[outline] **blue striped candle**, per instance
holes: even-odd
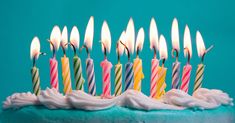
[[[180,86],[179,82],[180,78],[180,62],[177,61],[173,63],[172,70],[172,89],[179,89],[180,88],[179,84]]]
[[[129,89],[133,89],[133,85],[134,81],[133,78],[134,74],[133,69],[133,63],[129,62],[128,61],[125,65],[125,90]]]
[[[93,59],[89,58],[87,58],[86,63],[86,70],[87,74],[88,86],[88,93],[94,96],[96,95],[96,88],[95,77],[94,66]]]

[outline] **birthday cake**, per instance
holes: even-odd
[[[185,54],[188,58],[188,63],[184,66],[182,74],[182,83],[179,78],[180,68],[180,64],[178,61],[179,42],[178,22],[174,19],[172,27],[172,41],[173,45],[172,56],[176,52],[175,56],[178,60],[173,63],[172,74],[172,89],[165,91],[166,85],[165,79],[167,70],[164,65],[167,55],[167,47],[165,39],[163,35],[160,36],[159,43],[156,25],[154,19],[151,20],[150,29],[150,47],[154,52],[154,57],[152,61],[150,85],[150,96],[141,92],[141,82],[144,77],[142,69],[142,62],[138,55],[143,46],[144,36],[144,31],[142,27],[137,34],[136,48],[133,48],[134,36],[134,24],[131,18],[129,22],[126,31],[121,34],[120,39],[117,44],[118,63],[115,67],[115,90],[113,96],[111,93],[110,71],[112,67],[112,63],[107,60],[106,55],[110,52],[111,46],[111,37],[107,23],[105,21],[102,27],[102,37],[101,35],[102,50],[106,58],[101,63],[102,71],[103,89],[102,94],[97,94],[96,89],[94,67],[93,61],[90,57],[89,52],[92,46],[94,20],[92,16],[88,23],[83,46],[89,55],[86,61],[86,72],[87,76],[88,92],[85,92],[84,86],[85,80],[82,74],[80,58],[76,55],[76,49],[79,48],[79,33],[76,27],[73,27],[70,37],[70,43],[67,42],[67,28],[63,28],[62,35],[58,26],[54,27],[50,39],[50,45],[53,52],[53,58],[50,59],[50,80],[51,88],[41,89],[40,82],[39,71],[35,63],[41,53],[39,40],[37,37],[33,39],[31,46],[31,57],[33,60],[33,67],[31,71],[32,75],[33,89],[33,93],[29,92],[23,93],[15,93],[8,97],[3,103],[3,110],[0,115],[0,118],[3,123],[14,123],[18,122],[31,123],[65,123],[89,122],[87,123],[100,122],[104,123],[115,122],[148,122],[171,123],[211,123],[231,123],[235,122],[235,110],[233,106],[233,99],[226,93],[217,89],[213,89],[201,88],[202,84],[204,69],[203,60],[205,55],[211,48],[206,50],[200,33],[197,31],[197,47],[199,56],[202,58],[202,62],[198,66],[194,87],[193,95],[188,94],[191,69],[190,60],[192,53],[189,29],[186,25],[184,43]],[[59,90],[57,63],[55,53],[61,44],[65,56],[61,58],[62,66],[62,75],[64,88],[63,93]],[[73,65],[74,71],[74,77],[76,89],[72,89],[70,74],[69,63],[65,51],[70,44],[74,51]],[[128,56],[128,62],[125,66],[125,86],[122,90],[122,66],[119,58],[125,50]],[[129,57],[136,49],[137,57],[132,65]],[[159,65],[159,61],[156,57],[157,50],[159,50],[162,66]],[[144,82],[148,83],[145,78]]]

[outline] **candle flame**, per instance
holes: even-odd
[[[55,51],[59,49],[61,38],[61,33],[60,29],[57,25],[55,26],[54,26],[50,36],[50,40],[54,46],[56,48],[54,49]],[[51,44],[50,45],[51,50],[53,50],[53,48]]]
[[[123,31],[120,36],[119,40],[118,41],[117,53],[120,55],[122,55],[124,51],[124,47],[120,42],[120,41],[124,43],[124,45],[126,40],[125,37],[125,31]]]
[[[188,55],[190,55],[190,59],[192,56],[192,47],[191,40],[190,31],[188,25],[186,25],[184,33],[184,49],[188,49],[187,50],[184,50],[184,54],[186,58]],[[189,54],[188,53],[189,51]]]
[[[38,58],[40,54],[40,42],[38,37],[34,37],[31,43],[30,50],[30,58],[33,59],[33,58],[38,59]]]
[[[79,48],[80,42],[80,35],[77,27],[75,26],[73,26],[70,36],[70,42],[75,48]]]
[[[104,53],[104,46],[109,54],[110,51],[111,49],[111,36],[110,31],[108,25],[106,21],[104,21],[102,26],[101,35],[101,40],[102,42],[105,46],[102,45],[102,50]]]
[[[87,25],[85,33],[84,43],[91,51],[93,42],[94,30],[94,18],[95,17],[91,16]]]
[[[61,44],[64,49],[67,49],[68,46],[66,45],[68,42],[68,31],[66,26],[64,26],[61,37]]]
[[[137,35],[136,44],[136,48],[135,48],[137,52],[137,48],[140,52],[141,51],[143,47],[144,39],[145,36],[143,28],[140,28]]]
[[[159,44],[159,48],[160,58],[163,59],[167,59],[168,58],[167,47],[165,37],[162,35],[160,35]]]
[[[206,51],[205,45],[201,34],[198,30],[196,33],[196,40],[197,48],[198,56],[200,57],[204,56],[203,55]]]
[[[131,55],[132,54],[134,53],[134,46],[135,36],[135,32],[134,23],[132,18],[130,18],[130,19],[127,26],[126,31],[126,43],[125,43],[128,48],[128,49]],[[127,50],[126,53],[127,55]]]
[[[180,49],[179,44],[179,35],[178,22],[176,18],[174,18],[172,25],[171,33],[171,37],[172,41],[173,49],[175,49],[179,52]]]
[[[149,36],[150,40],[150,49],[156,48],[154,49],[157,50],[158,50],[158,32],[156,23],[154,18],[152,18],[150,24]]]

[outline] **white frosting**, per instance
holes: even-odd
[[[68,94],[68,99],[70,103],[74,108],[86,110],[97,110],[106,109],[111,107],[115,105],[116,103],[114,99],[104,99],[98,98],[88,94],[83,91],[81,91],[77,90],[79,91],[74,91],[70,94]]]
[[[4,109],[13,108],[19,108],[25,106],[34,105],[38,105],[39,103],[38,98],[36,97],[37,96],[29,92],[26,93],[15,93],[11,96],[7,97],[6,101],[3,102],[3,107]]]
[[[182,107],[178,107],[173,105],[165,104],[162,102],[155,99],[153,99],[149,97],[138,91],[134,90],[128,90],[118,97],[114,98],[119,106],[132,108],[136,109],[149,110],[166,109],[179,110],[183,109]]]
[[[73,108],[87,110],[100,110],[110,108],[114,106],[128,107],[131,108],[145,110],[157,110],[164,109],[177,110],[181,110],[187,108],[210,109],[216,108],[221,105],[233,105],[233,99],[229,97],[227,93],[221,92],[223,91],[213,89],[211,90],[203,88],[199,89],[191,96],[181,90],[173,89],[169,91],[163,96],[162,100],[153,99],[149,97],[138,91],[133,90],[129,90],[125,91],[122,95],[109,99],[102,99],[99,97],[95,97],[88,94],[82,91],[73,91],[72,93],[65,96],[60,93],[55,89],[51,89],[47,88],[46,90],[41,92],[41,93],[37,98],[34,94],[28,93],[16,93],[6,99],[3,106],[4,109],[9,108],[18,108],[23,106],[32,105],[36,105],[40,104],[50,109],[68,109]]]
[[[58,92],[57,90],[53,88],[51,89],[47,88],[46,90],[41,92],[41,93],[38,97],[39,100],[41,104],[45,106],[50,109],[67,109],[71,108],[71,106],[68,101],[67,97]]]
[[[223,91],[216,90],[212,90],[201,88],[194,92],[193,96],[191,96],[186,93],[182,91],[177,89],[173,89],[167,92],[163,97],[163,101],[168,104],[174,105],[182,107],[191,108],[208,109],[212,109],[217,107],[221,105],[221,104],[226,105],[233,105],[232,100],[227,94],[222,92]]]

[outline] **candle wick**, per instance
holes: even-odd
[[[157,51],[155,47],[156,46],[153,46],[154,54],[154,59],[158,58],[157,57]]]
[[[176,58],[176,61],[178,61],[178,58],[179,54],[178,50],[174,48],[173,50],[172,48],[172,53],[171,53],[173,58]],[[174,53],[175,51],[175,55]]]
[[[76,51],[76,47],[71,43],[67,43],[66,45],[70,44],[68,45],[72,46],[74,52],[74,56],[77,55]]]
[[[90,58],[90,55],[88,47],[84,44],[80,49],[80,53],[84,47],[85,48],[87,53],[88,58]]]
[[[119,40],[116,44],[116,48],[118,60],[118,63],[120,63],[120,58],[119,51],[118,47],[119,49]]]
[[[205,62],[204,61],[204,58],[207,53],[215,46],[211,45],[203,54],[201,58],[201,63]]]
[[[36,65],[36,57],[34,55],[33,60],[33,67],[37,66]]]
[[[187,52],[187,60],[188,58],[187,63],[190,64],[190,56],[191,58],[189,50],[186,46],[186,48],[183,49]]]
[[[66,53],[65,48],[62,46],[62,50],[65,57]]]
[[[162,67],[164,67],[165,61],[167,59],[163,58],[162,61]]]
[[[121,40],[120,43],[124,46],[127,51],[128,59],[129,62],[130,60],[130,53],[128,48]]]
[[[136,57],[138,58],[139,56],[139,47],[137,47]]]
[[[107,59],[107,50],[105,45],[104,42],[100,41],[101,43],[102,46],[103,44],[104,52],[104,59]]]
[[[53,58],[55,58],[56,57],[55,48],[54,44],[49,40],[48,40],[50,44],[51,44],[53,48],[52,47],[53,53]]]

